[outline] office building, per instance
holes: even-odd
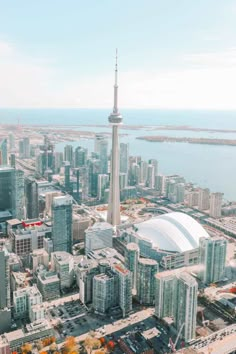
[[[74,158],[74,166],[75,168],[80,167],[82,167],[86,165],[87,164],[88,156],[88,150],[80,146],[79,146],[75,149]]]
[[[63,290],[66,288],[68,289],[72,286],[74,279],[74,263],[73,256],[70,254],[66,252],[53,252],[51,255],[51,270],[55,272],[56,272],[60,281],[60,289]]]
[[[50,216],[51,216],[52,209],[52,205],[54,197],[63,196],[62,192],[58,191],[53,191],[51,192],[47,192],[43,195],[45,195],[45,215]]]
[[[73,214],[73,243],[84,242],[85,238],[85,231],[91,224],[91,218],[86,214],[81,214],[83,215],[77,214]]]
[[[129,165],[129,144],[125,143],[120,143],[120,173],[126,173],[124,174],[128,175]]]
[[[198,204],[199,210],[203,211],[205,210],[209,210],[210,204],[210,190],[208,188],[204,189],[200,188],[199,191],[199,195]]]
[[[44,239],[51,236],[51,226],[48,226],[38,219],[32,219],[34,220],[29,220],[21,222],[18,220],[16,227],[8,227],[8,234],[10,241],[11,250],[16,254],[20,256],[28,256],[34,250],[41,249],[45,246],[43,245]]]
[[[200,277],[204,283],[208,284],[220,281],[224,279],[225,273],[226,258],[227,246],[227,240],[222,237],[213,237],[209,238],[200,238],[199,251]]]
[[[139,254],[139,248],[137,244],[135,243],[128,243],[125,250],[125,265],[127,269],[131,272],[132,276],[132,288],[136,293],[137,279],[138,266]]]
[[[52,229],[52,236],[53,246],[54,252],[61,251],[72,253],[73,234],[72,225],[72,197],[68,195],[63,196],[55,197],[54,196],[52,204],[52,220],[53,224]]]
[[[94,224],[95,225],[89,227],[85,232],[85,253],[86,255],[90,252],[94,250],[103,248],[108,247],[112,247],[113,243],[113,228],[109,223],[103,222],[98,222]]]
[[[10,215],[9,220],[11,217],[14,218],[23,219],[24,215],[24,172],[10,167],[0,167],[0,211],[9,211]]]
[[[99,173],[102,174],[107,174],[108,172],[108,142],[107,138],[103,135],[100,134],[96,134],[95,139],[95,153],[97,153],[100,161],[100,169]]]
[[[5,332],[5,331],[9,330],[11,324],[10,297],[10,275],[9,260],[9,256],[8,252],[5,247],[1,246],[0,247],[0,334]]]
[[[98,177],[98,199],[101,201],[105,200],[104,199],[105,191],[109,185],[109,175],[107,174],[99,174]]]
[[[121,114],[119,113],[118,106],[118,98],[117,69],[117,55],[116,57],[115,75],[114,96],[114,105],[113,110],[108,119],[110,124],[112,125],[112,145],[111,166],[110,183],[109,202],[108,207],[107,222],[114,226],[119,225],[120,223],[120,198],[119,177],[120,169],[119,162],[120,164],[119,144],[119,140],[118,131],[119,127],[122,123],[123,119]]]
[[[140,303],[144,305],[152,305],[154,304],[155,296],[155,275],[158,271],[158,264],[156,260],[144,258],[140,258],[138,261],[137,283],[137,298]]]
[[[47,269],[49,265],[49,255],[47,251],[43,248],[41,249],[33,250],[33,251],[30,255],[30,268],[31,268],[34,273],[40,265],[43,265],[44,268]]]
[[[7,139],[3,139],[0,143],[0,166],[7,166],[8,164],[8,158],[7,143]]]
[[[223,193],[211,193],[210,198],[210,216],[214,218],[220,218],[221,216],[221,209],[222,205]]]
[[[71,145],[66,145],[64,148],[64,161],[68,161],[72,167],[73,165],[73,146]]]
[[[95,158],[90,158],[88,161],[88,184],[89,182],[88,189],[89,195],[93,197],[97,197],[98,193],[98,176],[100,172],[100,160]]]
[[[197,296],[198,286],[196,280],[192,276],[185,272],[183,272],[178,275],[176,292],[175,305],[175,316],[174,320],[177,331],[180,332],[185,341],[188,342],[195,338],[196,326],[197,304]]]
[[[38,197],[38,185],[36,182],[35,178],[31,176],[27,176],[26,178],[25,176],[25,194],[26,208],[27,218],[29,219],[38,218],[39,214],[39,207],[38,202],[39,204]]]
[[[119,176],[120,187],[120,191],[121,191],[128,186],[128,174],[124,173],[120,173]]]

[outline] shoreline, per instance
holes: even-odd
[[[163,143],[167,142],[168,143],[185,143],[196,144],[215,145],[219,145],[236,146],[236,139],[219,139],[201,138],[197,138],[179,137],[159,136],[140,136],[135,138],[139,140],[144,140],[150,142],[159,142]]]

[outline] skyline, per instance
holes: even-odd
[[[105,0],[98,3],[94,0],[90,1],[90,6],[79,1],[72,0],[68,2],[54,0],[49,3],[44,0],[40,4],[34,4],[27,0],[20,4],[13,0],[10,5],[6,2],[0,3],[0,108],[110,108],[112,103],[113,70],[115,59],[115,47],[119,48],[120,84],[120,108],[161,109],[199,109],[232,110],[236,109],[236,103],[234,97],[234,83],[236,79],[236,26],[234,22],[236,11],[235,2],[231,0],[223,1],[203,0],[198,2],[182,0],[178,5],[172,0],[168,2],[149,0],[148,2],[131,0],[128,4]]]

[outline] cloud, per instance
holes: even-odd
[[[222,52],[191,54],[183,57],[184,69],[158,70],[159,69],[133,70],[119,73],[119,101],[120,109],[125,108],[156,108],[179,109],[236,109],[235,91],[236,73],[236,49],[232,48]],[[26,55],[14,46],[6,42],[0,41],[0,107],[21,108],[85,108],[112,108],[113,92],[113,73],[101,76],[97,75],[82,79],[75,76],[72,80],[66,79],[66,68],[57,69],[52,61],[45,58],[37,58]]]

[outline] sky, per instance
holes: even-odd
[[[115,49],[118,48],[119,66],[119,108],[196,109],[236,110],[236,97],[235,93],[236,77],[236,0],[86,0],[42,0],[38,1],[26,0],[0,0],[0,108],[112,108],[115,54]]]

